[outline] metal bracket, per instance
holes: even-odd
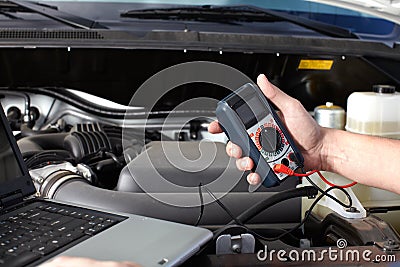
[[[326,197],[322,198],[318,203],[317,206],[322,206],[327,208],[346,218],[364,218],[367,216],[367,212],[351,188],[347,188],[343,190],[346,190],[350,196],[352,200],[353,206],[350,208],[346,208],[342,206],[330,198]],[[341,184],[343,183],[343,177],[333,173],[322,171],[321,173],[329,180],[336,183]],[[310,175],[310,177],[314,182],[318,184],[318,186],[324,190],[328,189],[330,187],[322,182],[320,178],[315,174]],[[344,193],[339,193],[333,189],[329,194],[345,202],[346,202],[346,199],[342,197]],[[303,186],[310,185],[307,180],[303,180]]]
[[[390,253],[388,252],[400,251],[400,247],[399,243],[392,239],[389,239],[384,242],[374,242],[374,245],[378,247],[380,249],[384,251]]]
[[[226,234],[228,235],[222,235],[217,238],[216,245],[216,255],[233,254],[250,253],[254,253],[255,247],[255,239],[253,235],[249,234],[244,234],[233,236]]]

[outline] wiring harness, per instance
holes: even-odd
[[[276,164],[273,169],[276,173],[281,172],[293,176],[306,178],[312,186],[307,186],[300,188],[296,188],[280,192],[265,200],[258,202],[238,216],[234,216],[232,212],[204,185],[199,184],[199,192],[201,204],[199,216],[196,223],[197,226],[201,219],[204,210],[204,206],[202,192],[202,187],[229,216],[232,220],[225,226],[219,229],[214,232],[214,240],[222,233],[233,225],[239,226],[261,240],[268,241],[276,241],[292,233],[301,227],[308,219],[312,211],[320,200],[324,197],[328,197],[335,201],[345,208],[352,208],[352,199],[348,192],[344,190],[358,183],[354,182],[344,185],[337,185],[328,181],[317,169],[306,173],[297,173],[286,166],[282,164]],[[286,230],[282,229],[276,236],[270,237],[262,236],[246,226],[245,223],[258,214],[276,204],[286,200],[298,197],[302,197],[315,198],[319,192],[321,193],[313,202],[310,207],[305,213],[304,217],[297,225],[290,229]],[[327,190],[323,190],[308,177],[308,176],[316,172],[324,182],[330,186]],[[348,199],[348,203],[343,202],[332,195],[329,192],[336,189],[344,193]]]

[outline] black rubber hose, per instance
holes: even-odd
[[[26,166],[30,169],[36,167],[36,166],[49,161],[59,161],[64,162],[62,161],[67,161],[75,163],[75,162],[69,151],[63,150],[46,150],[34,154],[25,161]],[[25,155],[30,155],[27,153],[25,153]]]
[[[291,189],[276,193],[270,197],[255,204],[251,207],[239,215],[236,219],[242,223],[245,223],[257,215],[261,212],[276,204],[289,199],[300,197],[314,197],[318,194],[318,190],[312,186],[306,186],[304,187]],[[234,219],[228,223],[228,225],[235,224]]]
[[[160,200],[167,199],[173,203],[191,203],[194,201],[199,201],[199,196],[198,192],[188,193],[144,193],[126,192],[102,189],[80,181],[71,181],[63,184],[57,189],[54,195],[54,199],[93,207],[106,210],[118,211],[151,217],[193,225],[199,215],[199,206],[194,206],[186,207],[167,204]],[[298,222],[300,203],[295,199],[291,199],[268,209],[267,214],[251,220],[253,224],[277,224],[283,222]],[[223,196],[223,200],[227,207],[235,214],[239,214],[248,209],[252,206],[251,202],[256,203],[275,193],[269,192],[258,193],[240,192],[231,192]],[[225,214],[221,214],[221,209],[219,205],[213,202],[206,205],[202,216],[201,225],[219,227],[226,224],[230,219]],[[218,193],[217,196],[221,197],[222,193]],[[205,192],[204,197],[208,197]],[[210,198],[204,200],[207,202]]]

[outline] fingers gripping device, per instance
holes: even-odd
[[[283,164],[293,170],[303,166],[304,159],[284,125],[275,111],[271,106],[256,84],[247,83],[220,101],[217,106],[216,113],[220,126],[231,141],[241,147],[243,156],[249,156],[254,162],[255,167],[252,171],[257,172],[263,180],[262,184],[266,187],[272,187],[280,184],[288,175],[283,173],[276,173],[272,170],[274,165],[279,164]]]

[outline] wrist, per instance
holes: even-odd
[[[334,158],[335,153],[334,151],[337,145],[336,142],[337,137],[336,136],[339,130],[321,127],[321,137],[322,135],[321,142],[320,158],[321,162],[321,169],[327,171],[334,171],[335,168],[333,162],[334,164],[333,156]]]

